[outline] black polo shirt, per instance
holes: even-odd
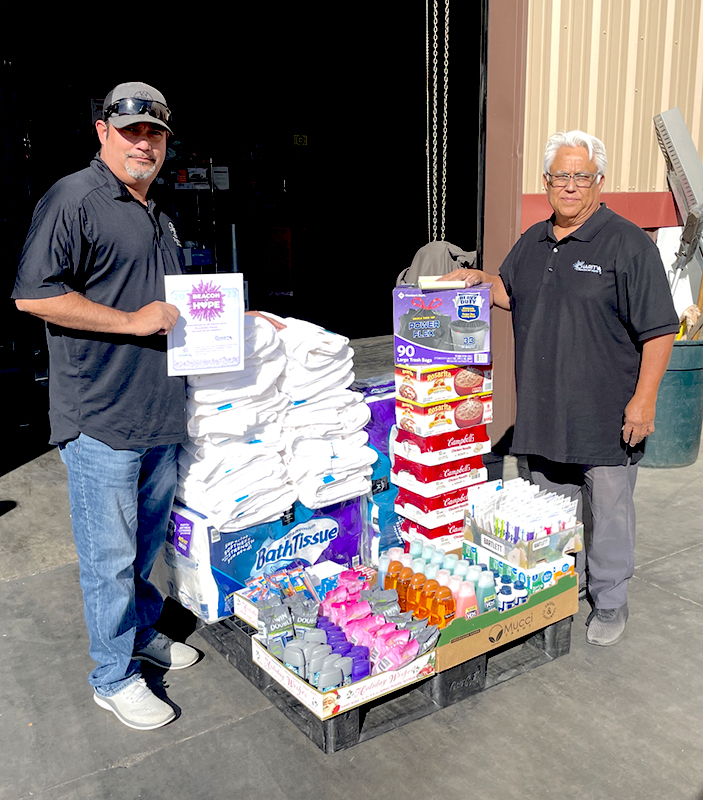
[[[554,461],[592,465],[616,465],[641,459],[644,445],[626,449],[621,436],[624,410],[637,388],[642,343],[650,338],[678,331],[678,321],[661,259],[654,243],[642,230],[603,205],[572,234],[557,242],[553,230],[553,218],[534,225],[522,235],[499,270],[509,295],[514,326],[517,394],[517,415],[512,448],[514,453],[540,455]]]
[[[147,207],[135,199],[98,156],[88,168],[58,181],[37,204],[23,252],[13,294],[13,299],[43,299],[77,291],[96,303],[131,312],[153,301],[165,299],[164,275],[181,273],[182,253],[173,221],[150,200]],[[166,336],[142,337],[85,332],[48,324],[47,335],[50,358],[50,400],[51,444],[59,444],[75,438],[82,432],[116,449],[133,449],[186,441],[185,389],[183,377],[167,377]]]

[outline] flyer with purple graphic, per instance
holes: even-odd
[[[244,310],[243,275],[239,273],[218,273],[220,274],[165,275],[166,302],[173,304],[179,309],[180,317],[174,329],[167,334],[168,366],[168,375],[192,375],[236,371],[244,368]]]

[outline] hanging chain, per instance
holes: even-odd
[[[433,216],[432,235],[433,240],[437,240],[437,171],[438,167],[437,162],[437,120],[438,68],[438,0],[434,0],[433,50],[433,93],[432,116],[433,140],[432,144],[433,166],[432,197]]]
[[[444,54],[444,80],[443,113],[443,131],[442,154],[442,197],[441,220],[441,240],[445,241],[446,198],[447,162],[447,135],[448,83],[449,43],[449,0],[445,0],[445,31]]]
[[[438,233],[438,77],[438,34],[439,0],[433,0],[432,88],[432,133],[430,142],[430,59],[429,0],[425,0],[426,46],[426,152],[427,174],[427,207],[428,241],[436,241]],[[445,20],[443,66],[444,81],[443,88],[441,207],[440,221],[441,225],[440,238],[444,241],[445,234],[446,212],[447,161],[448,81],[449,41],[449,0],[444,0],[445,12]]]
[[[429,0],[425,0],[425,24],[426,34],[425,38],[426,50],[426,152],[427,182],[427,221],[428,243],[431,239],[431,200],[430,185],[431,181],[430,150],[430,108],[429,93],[430,77],[429,36]]]

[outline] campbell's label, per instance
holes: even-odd
[[[398,454],[395,458],[391,473],[397,475],[403,472],[411,473],[419,482],[427,483],[468,475],[483,467],[483,460],[481,456],[474,456],[439,465],[426,465],[411,461]]]
[[[425,497],[418,494],[412,491],[401,487],[398,492],[397,505],[404,505],[410,504],[423,513],[427,513],[442,509],[457,508],[455,507],[463,508],[467,500],[467,493],[470,487],[467,487],[447,492],[437,496]],[[487,469],[477,470],[480,482],[487,480]]]
[[[427,528],[419,524],[407,519],[403,519],[401,523],[401,530],[408,535],[418,534],[428,539],[434,539],[443,536],[452,537],[463,536],[464,524],[463,516],[462,519],[451,522],[438,528]]]
[[[462,431],[449,431],[436,435],[425,437],[402,428],[398,430],[397,439],[398,443],[411,442],[417,446],[421,452],[430,452],[469,445],[476,443],[488,441],[489,437],[485,425],[479,425]]]

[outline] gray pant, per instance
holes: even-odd
[[[582,519],[583,507],[582,490],[586,490],[592,513],[593,527],[586,553],[577,553],[576,570],[582,575],[586,564],[588,572],[588,589],[596,608],[607,609],[619,608],[627,602],[627,585],[634,572],[635,512],[633,496],[637,474],[637,465],[611,466],[596,466],[558,463],[536,456],[530,456],[528,460],[533,481],[542,489],[553,491],[579,501],[578,518]]]

